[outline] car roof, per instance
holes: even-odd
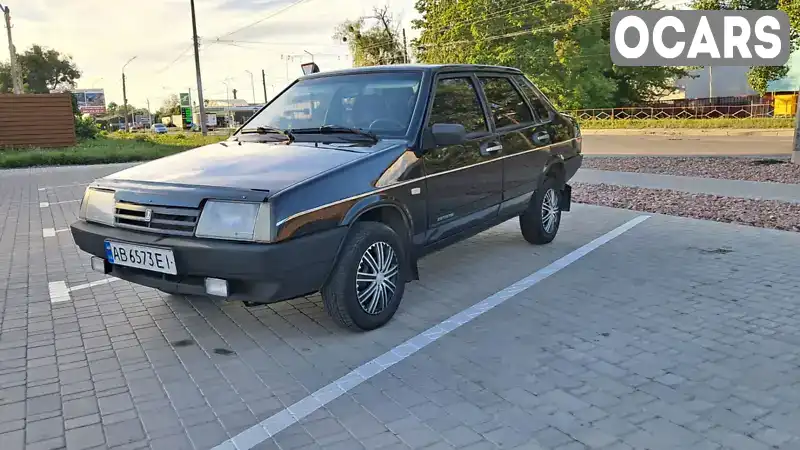
[[[520,70],[512,67],[485,65],[465,64],[398,64],[396,65],[386,65],[362,67],[321,72],[300,77],[298,80],[302,80],[336,76],[370,73],[412,72],[416,71],[421,72],[435,73],[448,72],[480,72],[484,71],[501,72],[512,74],[523,74]]]

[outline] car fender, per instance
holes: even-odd
[[[387,207],[392,208],[398,212],[406,225],[407,235],[402,237],[407,243],[406,251],[411,272],[411,279],[418,279],[418,275],[417,258],[414,251],[412,242],[413,224],[410,213],[404,205],[384,193],[380,193],[362,198],[350,208],[341,221],[340,225],[349,229],[365,214],[376,209]],[[344,248],[347,237],[345,237],[339,245],[335,256],[327,277],[326,282],[330,278]]]

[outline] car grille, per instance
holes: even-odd
[[[114,222],[117,227],[170,235],[193,236],[199,216],[200,210],[195,208],[152,206],[126,202],[117,202],[115,206]],[[148,211],[150,210],[148,221]]]

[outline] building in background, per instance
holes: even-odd
[[[676,81],[677,87],[682,90],[687,99],[716,97],[727,97],[759,95],[748,85],[747,74],[749,67],[729,66],[714,66],[711,70],[707,67],[691,72],[698,78],[682,78]],[[786,77],[769,83],[768,88],[768,93],[773,94],[797,92],[800,88],[800,51],[795,51],[791,56],[788,63],[789,71]]]

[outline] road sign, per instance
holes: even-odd
[[[189,107],[191,106],[190,95],[189,93],[180,93],[179,96],[180,102],[180,106],[185,107]]]

